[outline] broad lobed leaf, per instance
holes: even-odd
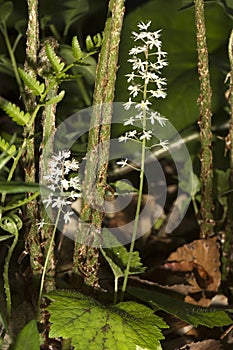
[[[160,328],[167,328],[166,323],[149,308],[135,302],[124,302],[114,306],[107,307],[94,300],[79,293],[63,291],[57,291],[46,295],[52,302],[47,308],[50,313],[51,328],[50,333],[50,337],[56,337],[71,338],[74,349],[102,350],[135,350],[137,346],[151,350],[156,350],[161,349],[160,340],[164,338]]]

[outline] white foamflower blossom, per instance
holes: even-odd
[[[71,211],[67,211],[64,215],[64,220],[65,224],[68,224],[70,221],[70,216],[74,214],[73,210],[71,213]]]
[[[134,84],[136,85],[130,85],[128,88],[128,89],[133,96],[134,97],[136,97],[140,91],[141,85],[140,85]]]
[[[134,103],[131,99],[130,97],[128,101],[129,102],[124,103],[123,106],[125,110],[129,110],[132,104]]]
[[[59,209],[62,215],[62,217],[66,225],[70,221],[70,217],[73,213],[73,212],[70,206],[72,202],[81,196],[81,185],[79,176],[77,175],[72,176],[68,177],[71,171],[76,173],[79,168],[79,163],[74,159],[70,160],[71,153],[70,150],[62,150],[57,153],[52,155],[50,160],[48,163],[48,174],[43,176],[43,180],[45,181],[46,185],[52,192],[42,200],[46,208],[50,207],[55,209]],[[44,224],[42,222],[37,225],[40,230]]]
[[[149,114],[149,118],[150,120],[152,125],[153,125],[155,121],[159,121],[158,122],[162,127],[166,125],[167,118],[164,117],[160,115],[160,113],[156,111],[157,112],[151,112],[150,116]]]
[[[152,105],[150,104],[152,103],[147,100],[144,101],[143,99],[141,102],[135,105],[135,107],[136,109],[149,110],[148,105]]]
[[[145,140],[150,140],[153,135],[152,134],[152,130],[147,130],[149,131],[143,130],[143,134],[140,136],[140,140],[147,139]]]
[[[146,23],[145,23],[141,21],[141,22],[137,24],[139,25],[137,25],[140,30],[147,30],[151,24],[151,21],[149,21]]]
[[[160,39],[161,33],[161,29],[154,31],[150,31],[151,21],[143,22],[142,20],[138,25],[139,32],[133,31],[132,35],[135,45],[130,49],[129,53],[130,57],[127,61],[131,64],[132,70],[129,74],[126,74],[127,80],[129,84],[128,89],[130,97],[127,102],[123,104],[125,110],[133,110],[133,113],[124,122],[125,126],[135,127],[135,130],[128,131],[123,135],[119,137],[119,142],[124,142],[131,140],[142,142],[145,148],[153,136],[153,131],[156,127],[156,123],[165,128],[167,119],[158,112],[156,112],[150,109],[153,99],[158,98],[164,99],[166,96],[166,90],[167,80],[161,74],[161,70],[169,64],[166,60],[167,52],[162,50],[162,43]],[[160,142],[149,147],[159,146],[168,151],[168,140],[160,140]],[[119,165],[124,166],[128,163],[123,161],[116,163]]]
[[[133,124],[135,120],[136,119],[132,116],[124,122],[124,125],[133,125]]]
[[[125,167],[123,166],[127,165],[128,159],[126,158],[127,159],[123,159],[121,160],[116,162],[116,164],[122,167]]]
[[[168,151],[169,150],[168,145],[169,145],[169,141],[168,140],[164,140],[163,142],[161,139],[158,145],[162,147],[165,151]]]

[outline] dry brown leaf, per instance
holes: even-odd
[[[180,350],[216,350],[223,350],[223,348],[222,344],[218,341],[212,339],[208,339],[203,341],[194,343],[194,342],[184,346],[178,349]]]
[[[220,268],[219,270],[220,262],[219,245],[218,245],[216,236],[211,238],[196,240],[190,243],[178,248],[175,252],[171,253],[163,267],[164,268],[171,271],[182,272],[187,272],[187,282],[192,286],[196,289],[191,292],[206,291],[217,292],[221,279]]]

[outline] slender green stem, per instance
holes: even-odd
[[[121,302],[124,298],[124,295],[126,291],[128,279],[130,271],[130,268],[132,260],[135,243],[137,235],[139,221],[139,217],[141,208],[142,196],[144,180],[145,158],[146,145],[146,141],[145,137],[142,141],[141,150],[141,162],[140,179],[138,197],[136,210],[134,223],[132,236],[129,253],[129,259],[128,259],[123,281],[121,297]],[[144,132],[146,129],[146,115],[147,117],[145,106],[143,109],[143,115],[142,128]],[[143,93],[143,97],[144,103],[147,99],[147,89],[148,83],[145,82],[144,87]],[[148,54],[148,50],[146,50],[145,55],[145,61],[148,62]],[[146,65],[146,75],[148,71],[148,63]]]
[[[52,235],[48,249],[45,261],[41,278],[39,294],[38,301],[38,313],[40,309],[40,305],[42,297],[44,286],[47,269],[49,262],[50,257],[53,249],[55,238],[56,231],[60,217],[61,213],[61,208],[59,208],[57,215],[56,220],[53,231]]]
[[[19,33],[14,43],[13,48],[12,49],[14,53],[16,49],[19,42],[22,37],[22,35],[23,34]]]
[[[17,83],[19,88],[20,94],[24,101],[24,91],[21,79],[20,78],[18,71],[16,59],[15,58],[14,51],[11,45],[8,34],[7,27],[5,22],[3,22],[3,26],[2,31],[7,47],[8,51],[11,61],[13,69]]]
[[[123,301],[125,292],[126,291],[130,268],[132,260],[135,243],[136,238],[137,234],[141,204],[143,187],[144,179],[144,175],[145,155],[145,140],[144,138],[142,144],[141,163],[140,180],[138,198],[136,211],[133,229],[132,239],[131,241],[129,253],[129,258],[127,262],[126,270],[125,271],[123,284],[122,286],[121,301]]]
[[[114,284],[114,306],[117,302],[117,298],[118,290],[118,277],[115,277]]]

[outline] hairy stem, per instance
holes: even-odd
[[[37,283],[39,282],[39,277],[42,272],[42,266],[40,262],[42,255],[39,233],[36,224],[39,219],[39,209],[37,199],[27,204],[27,214],[29,225],[26,229],[26,245],[29,252],[31,265],[34,277]],[[27,35],[26,50],[25,71],[35,78],[37,77],[36,67],[37,63],[37,53],[39,45],[39,35],[38,12],[38,0],[27,0],[28,8],[28,25],[26,35]],[[27,182],[36,182],[36,157],[34,140],[35,126],[34,127],[34,120],[29,130],[25,128],[25,134],[29,132],[32,136],[27,142],[24,158],[25,180]],[[30,90],[25,86],[25,108],[29,113],[33,113],[37,106],[36,98]]]
[[[233,261],[231,251],[232,253],[233,243],[232,233],[233,231],[233,205],[232,207],[233,199],[233,192],[231,191],[228,196],[227,220],[225,230],[225,234],[223,246],[222,261],[222,280],[226,282],[233,274]],[[233,32],[232,30],[230,37],[228,48],[229,59],[230,63],[230,71],[229,75],[230,81],[230,85],[228,93],[228,100],[230,107],[230,123],[229,132],[226,138],[226,146],[229,150],[230,156],[230,168],[229,183],[229,187],[232,191],[233,185]]]
[[[9,322],[11,315],[12,304],[11,299],[11,293],[9,281],[9,267],[11,259],[13,253],[15,248],[18,241],[18,233],[17,228],[16,228],[13,242],[9,249],[7,256],[5,261],[3,279],[4,277],[4,286],[6,295],[7,309],[7,322],[9,325]]]
[[[105,26],[103,43],[99,58],[94,95],[94,103],[95,107],[92,117],[89,134],[87,161],[85,171],[85,177],[83,185],[83,193],[84,199],[81,214],[81,220],[88,223],[90,225],[84,225],[82,233],[87,239],[86,247],[82,245],[76,244],[74,255],[74,272],[82,271],[85,283],[91,286],[98,286],[98,279],[97,275],[98,269],[98,260],[99,252],[98,248],[90,247],[91,243],[90,239],[97,239],[101,228],[103,216],[102,206],[104,199],[108,165],[109,144],[110,136],[110,127],[112,111],[111,103],[113,102],[114,96],[119,44],[124,12],[124,0],[110,0],[108,16]],[[92,206],[96,201],[96,196],[99,210]]]
[[[198,69],[200,84],[200,95],[198,100],[199,104],[200,116],[198,123],[200,128],[201,156],[200,158],[201,162],[201,172],[200,174],[202,186],[202,197],[200,211],[200,238],[206,238],[212,235],[214,227],[213,208],[214,210],[213,199],[213,165],[212,142],[211,119],[212,115],[211,108],[212,90],[211,90],[209,69],[208,54],[208,50],[206,40],[205,15],[204,14],[204,0],[195,0],[195,9],[196,31],[197,42],[198,64]]]

